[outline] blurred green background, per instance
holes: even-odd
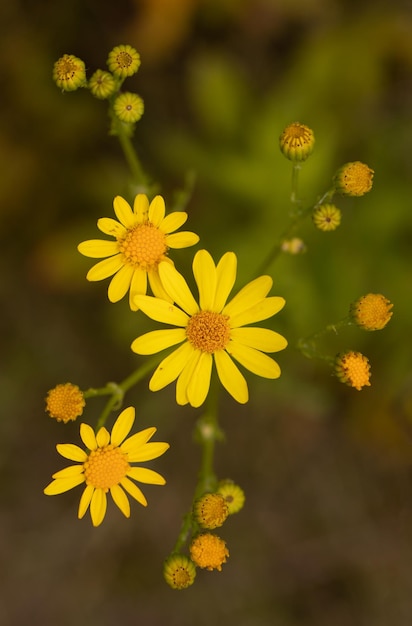
[[[411,2],[310,0],[64,0],[3,0],[1,7],[0,227],[1,245],[0,486],[1,624],[109,625],[118,623],[181,626],[227,623],[242,626],[409,626],[412,622],[412,395],[411,330],[412,239],[411,188],[412,23]],[[77,242],[97,236],[96,219],[112,214],[112,198],[118,194],[133,199],[128,172],[116,139],[109,136],[105,105],[84,91],[62,94],[51,81],[52,63],[66,52],[82,57],[90,73],[104,66],[110,48],[128,42],[142,54],[141,70],[124,85],[144,98],[146,111],[136,130],[135,142],[144,165],[171,207],[188,171],[197,171],[196,187],[188,207],[190,225],[217,260],[228,249],[238,253],[238,288],[246,282],[289,219],[291,165],[278,151],[278,137],[286,124],[299,120],[315,130],[316,150],[301,172],[301,194],[308,205],[329,187],[334,172],[345,161],[362,160],[375,170],[374,187],[366,197],[342,200],[343,222],[337,231],[324,235],[308,221],[299,233],[308,245],[306,255],[284,256],[271,268],[275,294],[286,297],[286,308],[268,324],[288,337],[289,348],[277,356],[283,375],[273,382],[250,376],[251,402],[241,407],[222,393],[221,422],[227,441],[218,448],[217,471],[245,487],[246,509],[226,523],[220,534],[227,541],[231,557],[221,573],[199,572],[194,587],[175,593],[162,582],[162,562],[173,545],[196,482],[199,451],[191,441],[197,410],[174,406],[174,387],[151,395],[145,382],[128,394],[126,403],[137,407],[137,427],[158,426],[158,439],[171,442],[171,450],[154,465],[169,481],[165,488],[147,486],[148,509],[134,503],[130,522],[111,506],[100,529],[76,518],[80,488],[52,499],[41,493],[51,474],[65,464],[55,451],[56,442],[78,441],[78,423],[62,427],[44,414],[44,394],[57,383],[71,381],[85,388],[124,378],[140,361],[128,348],[135,337],[152,324],[129,312],[127,302],[108,304],[107,282],[88,284],[84,276],[93,262],[76,253]],[[347,347],[367,354],[372,365],[372,386],[358,392],[339,383],[324,365],[304,359],[295,348],[297,340],[345,316],[350,302],[367,292],[381,292],[394,303],[394,317],[383,332],[365,334],[353,327],[324,343],[331,355]],[[179,268],[188,274],[193,251],[180,251],[174,257]],[[103,405],[91,400],[84,415],[92,424]]]

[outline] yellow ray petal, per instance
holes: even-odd
[[[57,495],[66,492],[79,485],[85,482],[84,474],[73,476],[66,478],[59,478],[52,481],[44,490],[44,494],[49,495]]]
[[[129,204],[125,199],[120,196],[116,196],[113,202],[113,205],[116,216],[123,226],[127,229],[133,227],[137,222],[136,217],[131,208]]]
[[[153,320],[172,325],[182,327],[186,326],[189,318],[187,314],[183,311],[169,302],[150,296],[141,296],[139,295],[135,297],[134,301],[140,310]]]
[[[140,448],[145,445],[157,430],[155,427],[150,427],[136,433],[123,442],[120,447],[121,447],[122,452],[126,453],[130,456],[136,452],[139,452]]]
[[[187,393],[187,388],[193,375],[193,373],[196,367],[201,354],[199,350],[192,349],[192,351],[187,358],[186,362],[177,380],[176,389],[176,400],[177,404],[181,405],[185,405],[189,403],[189,399]]]
[[[163,220],[165,215],[165,203],[163,197],[158,194],[152,201],[149,208],[149,212],[148,217],[149,217],[149,221],[157,227],[159,227]]]
[[[153,269],[150,269],[147,274],[148,274],[149,282],[151,290],[154,296],[161,299],[172,303],[172,299],[166,291],[163,286],[159,276],[158,269],[157,268]]]
[[[88,272],[86,276],[87,280],[92,281],[99,281],[107,278],[111,276],[117,272],[123,265],[122,255],[118,254],[97,263]]]
[[[200,239],[198,235],[190,231],[182,231],[177,233],[168,235],[166,237],[166,243],[169,248],[176,249],[180,249],[192,246],[196,244]]]
[[[192,346],[187,342],[186,342],[180,346],[161,362],[155,371],[149,383],[149,389],[152,391],[157,391],[163,388],[175,380],[180,374],[193,353],[194,351]]]
[[[228,354],[224,351],[219,351],[214,354],[215,363],[219,378],[223,386],[236,401],[242,404],[246,403],[249,398],[247,382]]]
[[[131,463],[138,462],[142,462],[150,460],[157,458],[165,453],[169,449],[170,445],[165,442],[149,442],[140,447],[139,450],[137,450],[128,454],[128,458]]]
[[[52,477],[54,479],[66,478],[70,478],[74,476],[78,476],[84,472],[84,469],[82,464],[79,464],[75,465],[69,466],[53,474]]]
[[[145,295],[147,291],[147,272],[139,268],[135,268],[132,277],[130,286],[129,299],[129,304],[130,308],[134,311],[138,310],[135,301],[135,295]]]
[[[155,484],[162,485],[166,483],[164,477],[160,474],[152,470],[147,468],[138,467],[134,467],[127,471],[127,476],[139,482],[147,484]]]
[[[261,321],[270,318],[282,309],[285,303],[284,298],[274,296],[263,299],[256,303],[251,307],[230,316],[229,324],[232,329],[249,324]]]
[[[124,237],[126,233],[126,228],[116,220],[112,218],[108,218],[104,217],[97,220],[97,225],[100,231],[107,235],[115,237],[117,239]]]
[[[82,440],[86,447],[90,450],[96,450],[98,446],[97,445],[96,437],[93,428],[89,425],[85,423],[81,423],[80,428],[80,436]]]
[[[144,495],[140,489],[129,479],[126,477],[122,479],[120,484],[131,496],[144,506],[147,506],[147,501]]]
[[[213,307],[213,311],[220,312],[223,308],[232,289],[236,279],[237,263],[237,256],[232,252],[226,252],[221,258],[216,268],[217,278],[216,293]]]
[[[98,447],[102,448],[103,447],[107,446],[110,442],[110,435],[108,431],[105,427],[101,427],[97,433],[96,436],[96,440]]]
[[[213,358],[211,354],[203,352],[200,356],[195,369],[187,387],[187,395],[190,405],[197,408],[203,404],[207,396],[209,390]]]
[[[149,206],[149,202],[147,196],[144,194],[139,194],[135,196],[133,211],[137,218],[137,223],[141,223],[147,220],[148,216]]]
[[[265,297],[271,289],[273,282],[272,278],[269,276],[261,276],[252,281],[240,290],[224,308],[221,312],[225,315],[233,316],[245,310],[250,308]]]
[[[276,361],[265,354],[253,348],[234,342],[230,342],[226,348],[227,352],[231,355],[248,370],[257,375],[265,378],[274,379],[280,377],[280,368]]]
[[[127,496],[123,489],[118,485],[114,485],[110,488],[110,492],[114,502],[125,516],[125,517],[130,518],[130,504]]]
[[[200,250],[194,255],[193,266],[193,272],[199,292],[199,303],[201,310],[211,311],[214,305],[217,280],[217,276],[215,264],[209,252],[205,250]]]
[[[127,292],[130,286],[133,275],[135,270],[132,266],[128,265],[124,265],[120,269],[114,276],[111,281],[109,285],[108,292],[108,297],[110,302],[114,303],[120,301],[124,296]]]
[[[160,226],[160,230],[164,233],[167,234],[171,233],[175,231],[179,228],[187,221],[188,216],[187,212],[175,211],[166,216],[163,220]]]
[[[88,508],[92,497],[94,492],[94,488],[92,485],[88,485],[84,490],[79,503],[78,514],[78,519],[82,519],[87,511]]]
[[[109,241],[96,239],[94,240],[89,240],[78,244],[77,248],[80,253],[90,258],[101,258],[113,256],[119,252],[119,247],[117,241]]]
[[[56,448],[60,455],[70,460],[79,462],[84,463],[87,459],[87,455],[85,451],[77,445],[73,444],[57,444]]]
[[[92,522],[93,526],[97,527],[101,524],[105,516],[107,508],[107,499],[106,494],[102,488],[96,488],[93,493],[90,504],[90,510]]]
[[[113,445],[118,446],[124,441],[129,434],[135,420],[135,411],[134,407],[128,407],[121,412],[114,424],[111,432],[110,441]]]
[[[158,330],[147,333],[139,337],[132,342],[131,347],[132,351],[138,354],[145,355],[154,354],[179,343],[180,343],[186,339],[186,334],[184,329],[178,328],[176,329]]]
[[[275,352],[284,349],[287,345],[287,340],[281,335],[273,330],[253,327],[232,328],[230,335],[232,340],[247,346],[266,352]]]
[[[159,275],[164,287],[170,296],[184,311],[190,315],[193,315],[199,311],[199,307],[192,294],[183,276],[170,263],[164,262],[159,263]]]

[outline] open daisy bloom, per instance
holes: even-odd
[[[150,380],[149,388],[155,392],[177,379],[176,392],[176,402],[181,405],[201,406],[209,391],[213,360],[220,380],[227,391],[240,403],[248,402],[248,389],[246,381],[231,357],[253,373],[265,378],[274,379],[280,376],[280,366],[264,352],[282,351],[288,343],[284,337],[272,330],[245,326],[271,317],[283,308],[285,301],[280,297],[266,297],[273,284],[271,276],[261,276],[249,283],[226,304],[227,300],[236,278],[237,257],[232,251],[224,254],[216,266],[210,254],[205,250],[199,250],[194,257],[193,270],[199,293],[199,305],[195,300],[183,276],[173,267],[166,263],[159,264],[159,272],[162,283],[176,306],[165,300],[148,296],[136,296],[137,306],[152,319],[178,327],[150,332],[135,339],[131,346],[133,351],[139,354],[152,354],[178,344],[182,344],[161,362]]]
[[[79,252],[87,257],[104,259],[92,267],[87,274],[88,281],[99,281],[113,276],[108,289],[108,297],[111,302],[116,302],[122,299],[129,289],[129,302],[132,310],[137,310],[135,296],[147,293],[147,277],[154,295],[167,300],[170,299],[163,287],[158,272],[158,264],[163,261],[172,262],[167,256],[169,248],[185,248],[196,244],[200,239],[195,233],[186,231],[175,233],[186,221],[188,216],[186,212],[173,212],[165,217],[165,200],[159,195],[154,198],[150,204],[146,195],[139,194],[135,197],[133,209],[126,200],[119,196],[115,197],[113,204],[117,220],[110,218],[100,218],[97,223],[98,229],[105,234],[115,237],[115,241],[103,240],[87,240],[78,245]]]
[[[126,517],[130,517],[130,505],[126,492],[144,506],[148,503],[141,490],[130,479],[149,484],[164,485],[166,480],[160,474],[150,469],[131,466],[131,463],[147,461],[159,457],[169,448],[169,444],[162,442],[147,443],[156,431],[154,427],[143,430],[127,438],[135,420],[135,408],[129,407],[122,411],[115,423],[110,434],[104,426],[96,434],[88,424],[82,423],[80,427],[80,436],[88,452],[73,444],[57,444],[57,451],[64,457],[79,464],[69,466],[52,475],[53,480],[44,490],[45,495],[55,495],[63,493],[81,484],[86,483],[80,502],[78,512],[79,519],[83,518],[89,506],[93,526],[99,526],[105,517],[107,505],[107,494],[109,490],[115,503]]]

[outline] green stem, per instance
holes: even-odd
[[[332,357],[321,355],[318,350],[317,343],[321,338],[330,333],[337,334],[340,329],[344,327],[352,324],[351,317],[345,317],[345,318],[333,324],[330,324],[321,330],[305,338],[298,339],[297,347],[304,356],[311,359],[316,358],[328,361],[333,361]]]
[[[120,122],[116,124],[116,133],[119,139],[119,141],[137,189],[135,191],[142,193],[147,193],[149,186],[146,174],[145,174],[130,137],[127,133],[124,125]]]

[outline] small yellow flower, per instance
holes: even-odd
[[[92,76],[89,81],[88,85],[92,95],[99,99],[106,99],[113,95],[117,88],[117,83],[115,79],[111,73],[98,69]]]
[[[137,122],[142,117],[144,110],[144,104],[142,98],[136,94],[128,92],[126,92],[119,95],[114,102],[113,109],[117,117],[123,122],[131,124]]]
[[[86,276],[89,281],[99,281],[113,276],[108,289],[108,297],[111,302],[116,302],[122,299],[130,289],[129,302],[132,310],[138,310],[135,298],[136,294],[147,294],[147,278],[153,294],[170,302],[170,298],[163,287],[158,270],[159,262],[173,263],[167,256],[169,248],[185,248],[196,244],[200,240],[196,234],[188,231],[174,232],[187,221],[187,212],[173,212],[165,217],[165,206],[164,199],[158,195],[150,203],[146,195],[140,194],[135,197],[133,208],[120,196],[115,197],[113,205],[118,222],[111,218],[100,218],[97,223],[99,229],[107,235],[115,237],[115,241],[101,240],[90,240],[80,243],[78,247],[79,252],[87,257],[104,259],[91,268]]]
[[[138,70],[141,62],[140,60],[140,56],[136,50],[130,45],[118,45],[109,54],[107,61],[107,65],[112,73],[121,78],[129,77],[135,74]]]
[[[144,506],[148,503],[142,492],[130,479],[147,484],[165,485],[165,478],[151,469],[132,466],[131,463],[147,461],[160,457],[169,448],[169,444],[163,442],[147,443],[157,430],[153,427],[143,430],[127,438],[135,419],[135,408],[129,407],[121,412],[112,429],[111,436],[104,426],[96,434],[88,424],[82,423],[80,427],[80,436],[88,452],[73,444],[57,444],[57,451],[65,458],[81,464],[72,465],[53,474],[53,480],[44,490],[45,495],[55,495],[63,493],[81,484],[86,483],[80,502],[78,512],[79,519],[83,518],[89,506],[93,526],[99,526],[105,517],[107,505],[107,495],[109,491],[116,505],[126,517],[130,517],[130,505],[126,492]]]
[[[221,571],[223,565],[229,556],[229,552],[224,541],[219,537],[211,533],[204,533],[196,536],[192,541],[189,549],[192,561],[198,566],[211,571],[215,569]]]
[[[187,556],[183,555],[175,554],[166,559],[163,570],[164,577],[167,583],[171,588],[180,590],[188,587],[192,585],[195,579],[196,573],[196,569],[194,564]]]
[[[334,183],[336,191],[342,195],[353,196],[362,196],[371,190],[372,186],[374,171],[362,162],[357,161],[345,164],[338,170],[334,178]]]
[[[229,509],[224,497],[220,494],[216,493],[208,493],[199,498],[194,505],[194,517],[200,526],[206,529],[213,529],[221,526],[227,518],[229,514]]]
[[[287,126],[283,131],[279,139],[280,147],[282,154],[289,160],[297,162],[304,161],[310,156],[314,149],[315,139],[313,131],[307,126],[298,122],[296,122]]]
[[[350,305],[350,315],[355,324],[368,331],[380,330],[384,328],[391,319],[393,312],[391,311],[393,304],[381,294],[366,294]]]
[[[340,224],[341,220],[341,212],[335,205],[331,204],[323,204],[318,207],[314,210],[312,214],[312,218],[314,223],[317,228],[323,231],[332,231],[336,229]]]
[[[49,413],[50,417],[65,423],[76,420],[83,413],[83,409],[86,403],[82,392],[77,385],[68,383],[64,384],[60,384],[48,391],[46,399],[46,411]]]
[[[290,254],[295,255],[300,254],[306,252],[306,246],[304,242],[301,238],[295,237],[289,240],[283,240],[281,246],[282,251]]]
[[[66,54],[55,62],[53,70],[53,78],[58,87],[65,91],[74,91],[81,87],[86,86],[86,75],[85,64],[81,59],[69,54]]]
[[[334,370],[336,375],[340,381],[360,391],[365,386],[370,386],[370,366],[367,357],[359,352],[349,351],[336,356]]]
[[[288,343],[285,338],[273,330],[245,326],[271,317],[281,310],[286,302],[282,297],[266,297],[273,284],[271,276],[262,276],[249,283],[226,304],[228,297],[236,279],[237,257],[232,251],[224,254],[216,266],[209,252],[200,249],[193,259],[193,271],[199,294],[199,305],[195,300],[184,278],[174,267],[167,263],[159,263],[159,273],[163,286],[176,306],[163,299],[146,296],[136,296],[135,300],[138,307],[152,319],[178,327],[150,332],[135,339],[131,347],[138,354],[153,354],[177,344],[182,344],[163,360],[154,373],[148,387],[153,391],[158,391],[177,379],[176,390],[176,400],[179,405],[201,406],[206,398],[209,390],[213,361],[221,383],[237,402],[245,404],[248,400],[248,387],[244,376],[233,362],[231,356],[256,375],[271,379],[280,377],[280,368],[276,361],[264,354],[283,350]]]
[[[239,512],[243,508],[245,501],[245,495],[243,490],[237,485],[232,481],[227,479],[220,481],[217,488],[217,492],[224,497],[228,507],[229,515]]]

